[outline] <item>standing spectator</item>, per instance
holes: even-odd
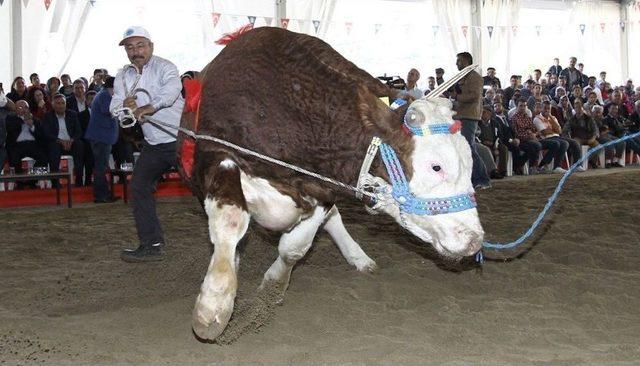
[[[47,147],[48,154],[50,165],[52,171],[59,171],[60,162],[60,158],[63,153],[72,154],[74,161],[75,185],[78,187],[83,185],[84,156],[83,155],[84,149],[82,145],[82,133],[77,114],[75,111],[67,110],[65,97],[61,94],[55,94],[53,101],[53,111],[45,115],[45,117],[42,122],[42,134]],[[59,183],[57,180],[52,183],[58,187]]]
[[[582,75],[579,70],[575,67],[577,61],[576,57],[570,57],[569,62],[569,66],[563,70],[560,75],[566,77],[567,85],[572,88],[574,85],[578,85],[583,86],[581,85],[582,79]]]
[[[535,84],[540,84],[540,80],[541,80],[542,73],[540,69],[536,69],[533,71],[533,75],[532,80],[533,80]]]
[[[106,176],[112,145],[115,144],[118,138],[118,124],[112,116],[109,108],[113,95],[114,77],[107,77],[103,88],[96,96],[91,106],[91,115],[85,138],[90,141],[94,157],[95,169],[94,184],[93,189],[94,203],[107,203],[114,202],[116,199],[109,190],[107,183]]]
[[[624,89],[625,95],[629,98],[634,98],[635,96],[635,87],[634,87],[632,79],[628,79],[624,87]]]
[[[552,74],[552,75],[559,76],[562,70],[562,66],[560,66],[559,59],[560,58],[554,58],[553,60],[554,64],[549,68],[548,72]]]
[[[408,73],[407,77],[407,81],[406,85],[404,89],[407,94],[417,99],[421,98],[424,94],[422,90],[417,87],[417,83],[420,78],[420,74],[418,70],[413,67]]]
[[[44,90],[46,87],[46,85],[41,83],[39,77],[40,76],[36,73],[32,73],[30,76],[30,80],[31,84],[28,88],[28,90],[32,89],[33,88],[40,88]]]
[[[73,94],[66,98],[66,104],[68,109],[73,111],[79,113],[85,110],[87,105],[85,95],[86,88],[84,82],[79,79],[73,82]]]
[[[93,73],[92,81],[89,86],[87,90],[93,90],[97,93],[98,92],[102,89],[102,85],[104,84],[103,78],[105,77],[103,69],[95,69]]]
[[[61,74],[61,79],[62,85],[59,90],[59,93],[63,94],[66,97],[70,97],[73,93],[73,85],[71,81],[71,77],[67,74],[63,74],[62,76]]]
[[[28,100],[28,94],[24,79],[18,75],[14,80],[11,86],[11,91],[5,96],[10,100],[15,103],[19,100]]]
[[[45,91],[46,93],[48,101],[49,100],[57,93],[60,87],[60,80],[56,77],[52,77],[47,80],[47,82]]]
[[[28,103],[24,100],[20,100],[15,103],[16,109],[16,114],[9,115],[6,119],[7,141],[7,150],[9,154],[10,166],[14,168],[17,174],[23,172],[21,160],[27,156],[35,160],[35,166],[41,167],[47,164],[47,156],[36,138],[37,134],[36,129],[39,128],[40,122],[36,120],[30,112]]]
[[[511,125],[517,137],[520,141],[520,148],[526,151],[530,150],[538,152],[543,149],[547,151],[540,162],[531,160],[529,162],[531,167],[530,172],[535,174],[545,172],[544,166],[554,160],[554,164],[553,173],[563,173],[566,171],[559,166],[562,161],[568,148],[568,143],[563,140],[549,136],[549,138],[538,139],[538,129],[526,112],[526,100],[520,99],[518,102],[517,110],[511,121]]]
[[[487,75],[483,77],[483,86],[486,87],[491,87],[495,89],[502,89],[500,81],[495,75],[496,71],[494,67],[490,67],[488,68],[487,69]]]
[[[584,72],[584,64],[582,63],[578,63],[578,70],[580,73],[581,77],[580,84],[582,87],[586,87],[588,84],[588,77]]]
[[[606,78],[607,74],[606,71],[601,71],[599,75],[600,77],[600,78],[597,82],[597,86],[601,89],[603,88],[603,84],[606,82]]]
[[[473,160],[472,177],[472,183],[475,189],[485,189],[491,187],[490,180],[483,162],[477,152],[475,145],[475,135],[478,123],[481,119],[482,107],[482,77],[474,70],[469,73],[456,84],[456,93],[454,107],[456,114],[455,118],[459,119],[462,124],[461,134],[467,139],[470,146]],[[457,54],[456,66],[460,71],[473,63],[473,57],[467,52]]]
[[[48,98],[44,90],[38,87],[34,87],[29,90],[28,95],[27,102],[29,103],[31,112],[37,120],[42,120],[45,114],[51,112],[52,108]]]
[[[424,95],[428,95],[430,92],[436,88],[436,84],[435,77],[431,76],[429,76],[427,80],[428,80],[428,87],[426,91],[425,89]]]
[[[436,77],[436,81],[437,85],[440,85],[445,82],[443,77],[445,72],[444,73],[444,69],[440,68],[436,68],[435,71]]]
[[[511,75],[510,80],[510,86],[504,89],[503,94],[503,99],[505,108],[509,109],[509,102],[512,100],[513,96],[517,89],[518,78],[517,75]]]
[[[82,132],[82,139],[84,162],[84,171],[83,169],[84,176],[83,185],[87,186],[91,184],[91,178],[93,173],[94,163],[94,159],[90,141],[85,136],[91,116],[91,105],[97,93],[93,90],[89,90],[85,93],[86,109],[78,114],[79,121]]]

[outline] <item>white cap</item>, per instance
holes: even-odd
[[[124,31],[123,38],[118,45],[122,46],[123,45],[126,39],[133,37],[142,37],[148,39],[150,42],[151,40],[149,33],[145,28],[138,26],[131,26]]]

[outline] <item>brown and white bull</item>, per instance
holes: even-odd
[[[434,124],[454,126],[450,101],[441,98],[419,99],[392,111],[379,97],[397,98],[399,92],[386,86],[341,56],[327,44],[316,38],[276,28],[259,28],[237,36],[200,74],[202,89],[197,104],[183,113],[182,126],[195,130],[198,134],[215,136],[244,147],[352,185],[358,181],[360,168],[373,137],[377,136],[395,150],[412,194],[423,199],[474,194],[470,178],[472,161],[468,143],[459,133],[415,136],[402,126],[406,116],[419,127]],[[245,233],[251,220],[268,229],[282,233],[278,248],[279,256],[264,275],[263,285],[273,283],[286,291],[293,266],[306,254],[318,229],[327,231],[347,261],[361,271],[373,271],[376,265],[346,231],[335,203],[337,195],[346,193],[343,189],[208,141],[193,141],[181,134],[179,139],[180,171],[193,191],[202,202],[207,215],[210,237],[214,251],[193,312],[193,330],[200,338],[213,340],[224,331],[232,313],[236,294],[239,259],[236,246]],[[422,215],[402,212],[398,203],[378,205],[378,209],[388,214],[417,237],[431,244],[444,256],[455,258],[471,255],[480,250],[484,233],[475,208],[436,215]],[[380,191],[389,193],[391,180],[380,159],[374,159],[368,180],[377,184]]]

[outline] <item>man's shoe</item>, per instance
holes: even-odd
[[[566,170],[560,167],[555,167],[557,168],[553,169],[552,173],[558,174],[562,174],[566,173]]]
[[[612,164],[611,162],[611,167],[622,168],[623,166],[618,162],[613,162]]]
[[[575,171],[580,172],[584,172],[587,170],[584,167],[580,166],[578,166],[575,170]]]
[[[492,170],[494,171],[491,171],[490,176],[491,179],[503,179],[504,177],[505,176],[496,170]]]
[[[492,187],[490,183],[488,182],[486,183],[481,183],[474,185],[474,189],[477,190],[483,190],[490,189]]]
[[[150,245],[141,245],[135,250],[130,249],[126,249],[121,252],[121,259],[126,262],[145,262],[160,261],[164,260],[163,243],[157,243]]]
[[[98,204],[105,203],[113,203],[119,200],[121,198],[119,197],[108,197],[110,198],[99,200],[94,200],[94,203]]]

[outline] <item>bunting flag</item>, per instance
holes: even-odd
[[[273,19],[273,17],[264,17],[265,23],[268,25],[266,26],[271,26]]]
[[[316,35],[318,34],[319,29],[321,22],[318,20],[312,20],[312,21]]]
[[[23,1],[23,6],[26,8],[28,6],[29,0],[23,0],[22,3]]]
[[[289,23],[289,19],[287,18],[284,18],[280,19],[280,24],[281,28],[287,29]]]
[[[623,33],[625,30],[625,25],[626,25],[624,21],[621,21],[620,23],[620,27]]]
[[[492,37],[493,32],[494,30],[494,26],[487,26],[487,28],[490,40]]]
[[[464,37],[467,38],[468,28],[468,26],[463,26],[461,27]]]
[[[585,29],[586,29],[586,25],[584,24],[580,24],[579,27],[580,30],[582,35],[584,35]]]
[[[606,23],[600,23],[600,28],[602,33],[606,32],[605,31],[605,29]]]
[[[517,36],[518,26],[516,25],[514,25],[511,27],[513,36],[515,37]]]
[[[47,11],[48,10],[52,2],[52,0],[44,0],[44,4]]]
[[[301,32],[304,26],[306,21],[303,19],[298,19],[297,21],[298,25],[298,28]]]
[[[89,0],[90,3],[92,7],[96,5],[95,4],[96,0]]]
[[[249,23],[253,26],[255,25],[256,17],[257,16],[247,16]]]
[[[218,23],[221,16],[221,13],[218,13],[214,12],[213,14],[212,12],[212,17],[214,29],[216,27]]]
[[[0,6],[2,6],[4,1],[5,0],[0,0]]]
[[[350,34],[353,24],[352,22],[345,22],[345,28],[348,35]]]
[[[374,24],[374,31],[376,35],[378,34],[382,26],[382,24],[381,24],[377,23],[379,24]]]
[[[481,28],[479,27],[473,27],[473,28],[475,32],[476,37],[479,38],[481,37]]]
[[[541,30],[541,26],[540,25],[536,25],[535,27],[537,36],[539,37],[540,35]]]
[[[439,26],[437,25],[433,25],[432,28],[434,38],[436,37],[439,30]]]

